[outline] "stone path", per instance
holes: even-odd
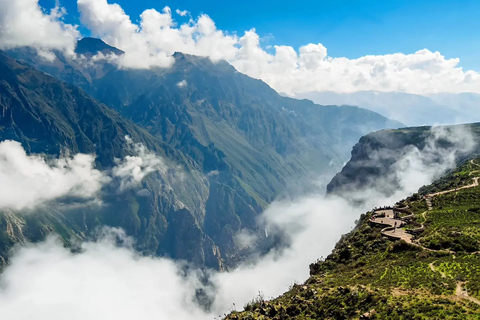
[[[404,220],[396,219],[394,217],[393,209],[385,209],[383,210],[379,210],[375,211],[376,218],[371,222],[375,223],[388,226],[380,231],[384,235],[392,238],[401,239],[408,243],[412,243],[412,235],[407,233],[404,229],[400,228],[405,224]],[[379,217],[383,215],[386,217]]]
[[[373,216],[376,218],[370,222],[387,226],[380,231],[384,235],[391,238],[404,240],[408,243],[419,246],[429,251],[438,251],[431,249],[422,246],[412,241],[413,235],[405,231],[402,227],[406,224],[403,220],[394,218],[394,214],[393,209],[390,208],[386,209],[375,210]],[[425,198],[429,211],[433,210],[432,198],[435,196],[449,193],[478,186],[480,177],[475,177],[473,183],[469,185],[449,190],[434,193],[426,195]],[[421,214],[426,219],[427,210]],[[480,167],[480,165],[478,165],[471,160],[471,164],[475,165]],[[448,250],[439,250],[442,251],[447,251],[453,253],[455,253]],[[480,170],[472,172],[470,173],[480,172]],[[410,215],[413,217],[413,213]],[[423,229],[423,223],[421,227]]]

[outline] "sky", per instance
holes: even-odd
[[[78,39],[85,36],[97,37],[125,52],[122,56],[96,56],[95,61],[106,59],[122,68],[138,69],[169,68],[174,64],[173,53],[180,52],[209,58],[214,62],[225,59],[240,72],[265,82],[278,92],[293,97],[312,92],[332,92],[346,94],[362,91],[397,92],[421,95],[444,93],[480,93],[480,75],[477,57],[480,46],[477,35],[480,4],[470,1],[315,1],[296,1],[294,7],[288,2],[254,2],[244,1],[234,7],[213,0],[176,2],[109,0],[0,0],[0,50],[29,46],[36,49],[38,54],[46,60],[54,61],[56,52],[61,51],[72,59],[80,59],[73,53]]]
[[[262,45],[286,45],[297,48],[308,43],[321,43],[328,48],[330,57],[358,58],[367,55],[381,55],[398,52],[411,53],[426,48],[432,51],[439,51],[448,58],[460,58],[459,65],[467,69],[480,71],[478,56],[480,52],[480,41],[478,35],[480,24],[480,2],[472,0],[350,0],[326,0],[312,1],[308,0],[286,1],[261,1],[247,0],[233,4],[228,1],[211,0],[199,1],[192,0],[172,1],[145,0],[141,1],[117,0],[128,15],[135,19],[146,9],[151,8],[161,11],[167,5],[173,10],[188,10],[194,18],[203,13],[210,16],[215,22],[218,28],[227,32],[240,34],[253,28],[263,40]],[[80,24],[76,1],[68,0],[60,0],[61,5],[67,9],[66,21]],[[41,0],[40,4],[48,9],[55,5],[55,0]],[[80,29],[85,36],[89,34],[88,29]]]

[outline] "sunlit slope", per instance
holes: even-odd
[[[480,187],[478,183],[480,159],[471,159],[429,186],[421,188],[420,192],[397,203],[397,207],[403,209],[398,218],[405,224],[402,229],[410,235],[407,241],[397,239],[381,216],[372,221],[372,216],[379,213],[368,212],[362,215],[355,229],[340,240],[331,254],[323,261],[318,261],[310,265],[311,277],[303,284],[293,286],[290,291],[274,300],[266,301],[260,296],[247,305],[244,312],[230,314],[226,319],[438,319],[477,319],[480,312]]]

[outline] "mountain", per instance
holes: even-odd
[[[398,181],[395,181],[396,177],[388,174],[395,171],[394,166],[398,164],[398,160],[403,159],[407,153],[411,152],[413,146],[422,151],[432,147],[432,138],[434,134],[430,127],[412,127],[395,130],[382,130],[371,133],[361,138],[357,144],[353,147],[351,154],[351,158],[339,173],[337,173],[327,186],[327,193],[347,194],[356,190],[361,190],[367,188],[375,188],[376,185],[381,186],[382,190],[385,194],[392,194],[398,187]],[[457,147],[444,139],[439,139],[435,144],[435,149],[431,156],[436,157],[457,152],[455,151]],[[473,124],[440,127],[437,129],[454,130],[465,130],[472,134],[476,142],[480,139],[480,123]],[[474,154],[480,154],[480,146],[476,144],[473,149],[464,154],[457,154],[457,159],[463,159]],[[463,140],[466,136],[458,138]]]
[[[112,55],[123,55],[124,53],[123,51],[109,45],[97,38],[85,37],[78,41],[75,49],[75,53],[80,55],[84,55],[85,57],[90,58],[100,53],[105,56]]]
[[[319,260],[310,265],[310,277],[305,283],[293,285],[289,291],[279,297],[269,301],[260,295],[247,304],[243,312],[233,312],[224,319],[231,320],[254,319],[448,319],[477,319],[480,312],[480,223],[480,193],[479,180],[480,158],[469,159],[431,185],[421,188],[419,192],[387,209],[372,211],[362,214],[355,228],[337,243],[332,253],[324,260]]]
[[[480,102],[480,95],[471,93],[451,94],[440,94],[420,95],[398,92],[361,91],[352,93],[318,92],[313,92],[298,94],[294,97],[301,99],[309,99],[318,104],[349,105],[355,105],[378,113],[384,116],[404,123],[409,126],[438,125],[442,125],[468,123],[480,121],[478,113],[478,105]]]
[[[122,158],[129,154],[125,135],[180,167],[186,179],[172,182],[160,174],[152,174],[142,182],[142,187],[148,191],[148,196],[138,196],[134,190],[120,194],[110,193],[104,196],[105,205],[98,208],[89,206],[63,211],[58,204],[48,204],[36,208],[34,213],[3,210],[0,219],[0,260],[6,259],[13,244],[20,241],[40,241],[53,232],[61,235],[67,244],[91,236],[99,226],[123,227],[137,242],[137,249],[148,254],[166,254],[218,269],[223,265],[217,248],[213,242],[202,230],[200,222],[208,196],[209,185],[207,179],[200,174],[201,170],[192,160],[164,143],[105,105],[96,101],[79,88],[59,81],[7,56],[0,52],[0,100],[2,112],[0,116],[0,140],[15,140],[20,142],[28,153],[46,153],[54,157],[64,153],[96,153],[97,168],[109,169],[115,164],[115,158]],[[190,252],[184,251],[183,246],[192,248]],[[177,234],[185,234],[179,239]]]
[[[76,103],[77,93],[136,131],[141,132],[141,137],[122,129],[120,137],[127,133],[136,142],[143,142],[145,146],[184,168],[190,177],[177,185],[170,196],[164,195],[160,187],[167,179],[158,175],[149,176],[142,186],[151,191],[151,196],[146,199],[134,194],[126,196],[120,202],[116,196],[109,200],[114,209],[102,214],[109,219],[98,221],[97,225],[120,226],[136,239],[138,249],[147,254],[165,255],[216,269],[234,266],[250,249],[243,250],[237,241],[237,234],[245,229],[258,234],[260,241],[256,246],[268,251],[275,243],[275,237],[267,238],[257,220],[258,216],[275,198],[312,188],[321,174],[330,176],[337,172],[348,158],[351,146],[364,134],[379,129],[403,126],[371,111],[353,107],[319,106],[311,102],[282,97],[262,81],[253,79],[236,71],[231,65],[224,61],[213,62],[209,59],[178,53],[174,54],[175,64],[167,69],[136,70],[120,68],[111,60],[93,61],[92,57],[99,52],[113,57],[122,53],[97,39],[86,39],[77,44],[77,57],[67,57],[58,52],[56,60],[46,61],[27,48],[11,50],[7,53],[19,60],[10,63],[26,67],[38,80],[33,87],[25,86],[22,91],[30,89],[28,96],[36,96],[37,102],[48,101],[52,109],[61,109],[70,104],[71,114],[62,119],[75,137],[84,135],[80,129],[90,123],[98,124],[97,117],[87,118],[81,126],[70,124],[80,111]],[[100,163],[108,169],[113,156],[123,155],[124,145],[116,144],[109,157],[102,155],[108,150],[99,145],[95,148],[72,148],[73,152],[97,152]],[[61,96],[68,89],[76,93],[65,99],[50,95],[52,90],[44,91],[45,82],[55,83]],[[43,118],[48,112],[25,119],[25,127],[47,122]],[[95,139],[111,140],[111,136],[103,136],[102,126],[90,129],[103,137],[93,136],[89,143],[96,144]],[[46,143],[28,151],[58,153],[60,148],[50,149]],[[15,77],[4,80],[7,84],[20,81],[21,75],[10,66]],[[11,103],[10,108],[19,108],[16,104],[37,105],[17,99]],[[26,66],[26,63],[67,83],[68,85]],[[56,135],[50,135],[50,145],[59,145]],[[36,129],[29,137],[29,141],[35,141]],[[18,139],[22,138],[8,135],[0,139]],[[59,130],[49,126],[55,133]],[[68,148],[77,146],[71,143]]]

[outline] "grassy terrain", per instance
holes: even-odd
[[[266,301],[260,296],[245,306],[245,311],[231,313],[226,319],[480,319],[480,255],[471,252],[480,250],[480,186],[433,197],[433,210],[429,211],[424,199],[419,195],[441,191],[469,184],[479,169],[467,162],[432,185],[422,188],[419,193],[401,202],[416,214],[416,223],[425,225],[425,232],[416,239],[417,243],[432,249],[447,249],[452,251],[433,251],[401,241],[389,240],[382,236],[379,227],[369,223],[370,212],[362,215],[356,228],[338,242],[332,253],[323,261],[318,261],[310,265],[311,276],[303,285],[294,285],[291,290],[274,300]]]

